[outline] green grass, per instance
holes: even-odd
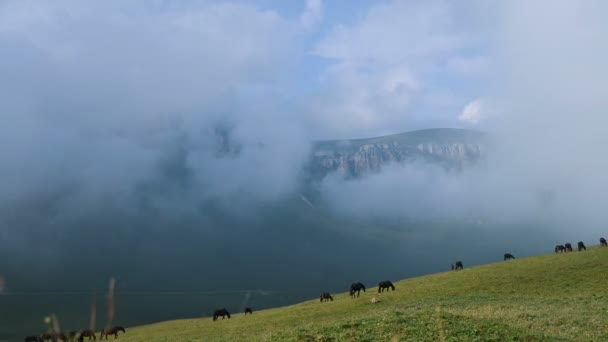
[[[208,317],[165,322],[127,329],[127,334],[118,338],[123,341],[437,341],[608,341],[608,248],[594,247],[585,252],[544,255],[470,268],[462,271],[440,273],[396,282],[396,291],[377,295],[377,288],[371,288],[358,299],[350,299],[346,293],[334,295],[334,302],[322,303],[317,299],[287,307],[260,311],[246,317],[237,313],[230,319],[214,322]],[[375,304],[369,303],[374,295],[382,302]]]

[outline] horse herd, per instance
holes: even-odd
[[[573,250],[571,243],[566,243],[563,245],[556,245],[554,249],[554,253],[559,253],[572,252]],[[577,248],[579,252],[585,250],[586,250],[586,248],[585,244],[581,241],[580,240],[577,244]],[[608,245],[607,241],[604,237],[600,237],[600,246],[603,247],[607,247]]]
[[[25,342],[45,342],[49,341],[56,342],[60,340],[66,342],[75,340],[79,342],[83,342],[85,337],[88,337],[88,340],[96,340],[95,331],[86,329],[79,332],[55,333],[56,334],[44,333],[38,336],[30,336],[26,337]],[[100,333],[100,339],[106,338],[110,335],[117,337],[119,331],[126,332],[123,327],[118,326],[110,328],[105,328]],[[365,285],[359,281],[351,284],[349,294],[351,298],[359,297],[361,290],[366,291]],[[226,308],[214,310],[213,321],[217,321],[219,317],[231,319],[231,315]],[[381,281],[378,285],[378,293],[391,290],[395,291],[395,287],[391,281]],[[568,252],[574,251],[570,242],[563,245],[555,245],[555,253]],[[320,302],[334,301],[331,294],[323,291],[320,295]],[[464,269],[462,261],[457,261],[451,265],[451,270],[455,271]],[[586,250],[585,244],[580,240],[577,244],[578,252]],[[514,255],[510,253],[504,253],[504,261],[515,259]],[[600,240],[600,246],[604,247],[608,247],[607,241],[603,236]],[[253,314],[253,310],[247,306],[244,311],[244,315]],[[372,303],[378,302],[377,298],[373,298]]]
[[[356,282],[351,284],[349,293],[351,298],[359,297],[362,290],[366,291],[365,285],[360,282]],[[378,285],[378,293],[384,292],[384,290],[390,291],[390,289],[395,290],[395,287],[391,281],[381,281]],[[213,317],[213,321],[215,321],[221,316],[223,320],[226,317],[230,318],[229,312],[224,308],[215,310]],[[566,243],[563,245],[559,245],[555,246],[555,252],[569,252],[573,251],[571,243]],[[329,292],[322,292],[320,295],[320,302],[333,301],[333,298]],[[452,271],[462,270],[464,266],[462,261],[457,261],[450,266]],[[502,256],[504,261],[516,259],[514,255],[510,253],[506,253]],[[579,241],[577,245],[579,251],[586,250],[586,247],[582,241]],[[602,237],[600,240],[600,246],[604,247],[608,246],[606,239]],[[245,308],[245,314],[252,313],[251,308]],[[373,298],[372,303],[378,302],[377,298]]]
[[[359,297],[361,291],[366,291],[366,288],[364,284],[360,282],[356,282],[351,284],[349,293],[351,298]],[[225,308],[214,310],[213,321],[215,321],[222,317],[222,319],[229,318],[230,320],[231,316],[229,312]],[[392,289],[394,292],[395,287],[391,281],[381,281],[378,285],[378,293],[384,292],[384,289],[388,291]],[[334,301],[330,293],[326,292],[322,292],[320,295],[320,302]],[[245,315],[253,313],[252,309],[248,307],[244,310]]]
[[[47,341],[56,342],[61,341],[65,342],[74,341],[83,342],[87,337],[89,341],[92,340],[96,340],[96,334],[94,330],[89,329],[85,329],[80,331],[70,331],[63,333],[62,332],[56,333],[43,333],[37,336],[29,336],[25,338],[25,342],[49,342]],[[108,336],[114,335],[115,339],[118,337],[118,333],[121,332],[126,333],[125,328],[120,326],[115,326],[113,327],[105,328],[100,331],[100,340],[104,339],[108,339]]]

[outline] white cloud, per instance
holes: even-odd
[[[306,0],[306,4],[304,12],[301,14],[300,19],[301,24],[307,29],[311,29],[322,20],[323,14],[323,0]]]
[[[321,93],[312,101],[311,111],[317,126],[325,130],[322,134],[326,137],[370,136],[407,130],[412,118],[416,116],[412,111],[421,98],[427,96],[426,92],[432,92],[434,73],[439,72],[448,59],[458,57],[458,51],[472,44],[470,38],[457,27],[450,3],[441,1],[425,3],[406,3],[399,0],[372,6],[360,20],[350,25],[336,25],[318,43],[313,50],[312,54],[334,61],[323,76]]]
[[[472,124],[476,124],[485,118],[485,107],[484,103],[481,99],[477,99],[468,103],[464,108],[462,112],[458,118],[460,121],[464,121],[468,122]]]
[[[464,46],[467,41],[467,37],[461,34],[455,25],[448,2],[435,2],[414,4],[398,1],[372,6],[364,18],[352,26],[337,25],[331,31],[313,50],[316,55],[323,57],[351,63],[366,64],[372,63],[393,64],[416,61],[436,56],[440,52],[450,51]]]
[[[448,60],[447,65],[447,70],[454,72],[463,74],[468,75],[478,75],[488,71],[490,67],[490,59],[486,56],[480,56],[466,57],[456,56]]]
[[[124,1],[85,2],[75,1],[9,1],[0,3],[0,98],[0,111],[4,123],[0,128],[0,164],[5,166],[0,173],[0,185],[10,193],[26,197],[33,191],[77,183],[81,192],[130,192],[137,183],[158,175],[160,161],[183,140],[188,167],[204,182],[218,177],[217,183],[231,183],[237,190],[270,197],[287,189],[307,143],[299,128],[290,124],[283,112],[276,109],[262,113],[250,107],[263,108],[269,100],[258,96],[245,100],[242,95],[254,88],[267,95],[278,86],[280,76],[287,71],[292,46],[297,43],[299,24],[296,18],[292,23],[272,10],[261,10],[250,4],[208,2],[171,5],[164,2]],[[265,143],[266,148],[244,148],[240,157],[222,161],[215,161],[213,128],[218,122],[231,124],[234,139],[255,146]],[[268,178],[263,170],[276,169],[271,162],[291,158],[280,177]],[[230,167],[232,173],[222,170],[225,164],[236,165],[250,162],[249,168]],[[258,124],[262,119],[273,124],[273,129],[266,129]],[[273,150],[277,139],[290,148]],[[264,178],[265,184],[250,181],[253,174]],[[1,196],[0,204],[16,202]],[[192,191],[208,192],[209,187],[204,189],[193,186]]]

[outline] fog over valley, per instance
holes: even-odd
[[[394,280],[448,270],[453,261],[462,260],[466,266],[499,261],[507,251],[522,256],[551,252],[555,244],[583,240],[593,244],[608,233],[606,204],[608,199],[607,119],[608,99],[608,46],[602,42],[608,33],[608,3],[601,1],[512,1],[500,3],[432,1],[421,3],[410,1],[352,2],[312,0],[285,3],[276,1],[105,1],[101,2],[0,0],[0,326],[0,342],[42,326],[43,317],[54,312],[65,326],[87,326],[92,302],[97,303],[97,326],[103,326],[109,278],[116,278],[116,316],[125,326],[209,314],[218,306],[268,308],[314,298],[321,291],[343,292],[355,280],[374,286],[379,280]]]

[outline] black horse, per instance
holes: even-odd
[[[565,252],[566,250],[565,246],[563,245],[556,245],[555,248],[555,253],[561,252]]]
[[[511,253],[505,253],[504,256],[504,261],[512,259],[516,259],[515,258]]]
[[[83,342],[85,337],[88,337],[89,342],[91,339],[96,340],[96,335],[94,331],[89,329],[86,329],[81,331],[78,340],[79,342]]]
[[[228,319],[232,318],[231,317],[228,311],[225,308],[221,309],[215,310],[213,317],[213,321],[215,321],[221,316],[223,320],[227,315]]]
[[[571,252],[573,251],[572,246],[570,243],[566,243],[565,246],[565,251],[567,252]]]
[[[606,247],[608,246],[607,240],[605,238],[601,237],[600,240],[600,245]]]
[[[460,270],[458,269],[462,270],[463,269],[463,265],[462,261],[457,261],[455,264],[455,270]]]
[[[250,307],[246,307],[248,308],[245,308],[244,314],[247,315],[248,313],[251,314],[253,313],[253,311]]]
[[[580,240],[577,244],[578,250],[579,252],[583,250],[585,250],[586,252],[586,247],[584,243],[581,241]]]
[[[327,301],[333,301],[333,297],[328,292],[324,292],[320,294],[320,302]]]
[[[28,336],[25,338],[25,342],[42,342],[42,340],[37,336]]]
[[[365,287],[361,282],[351,283],[350,294],[350,295],[353,299],[355,296],[355,291],[357,295],[357,297],[359,297],[360,293],[360,292],[362,289],[365,293],[366,289]]]
[[[393,285],[391,281],[381,281],[378,286],[378,293],[380,293],[384,291],[386,288],[387,292],[391,289],[394,291],[395,290],[395,286]]]
[[[113,327],[105,328],[101,330],[100,335],[100,340],[104,338],[104,336],[107,340],[109,335],[113,335],[115,336],[115,340],[118,336],[118,332],[123,331],[121,332],[126,333],[124,327],[120,326],[115,326]]]

